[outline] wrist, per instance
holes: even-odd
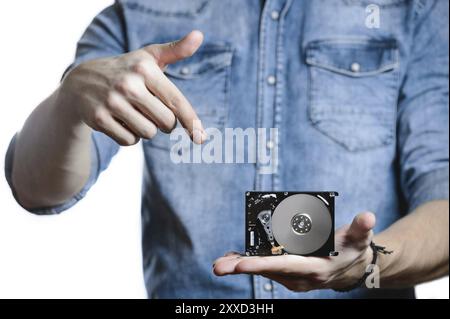
[[[350,285],[343,288],[339,287],[335,288],[336,291],[345,292],[351,291],[351,290],[362,287],[365,283],[367,288],[373,288],[367,286],[367,279],[376,272],[376,276],[380,276],[380,272],[378,266],[378,260],[380,255],[388,255],[394,252],[391,250],[387,250],[386,247],[377,245],[372,241],[368,247],[370,250],[372,256],[369,263],[365,267],[363,274],[359,280]],[[376,284],[379,287],[380,278],[378,277]],[[361,257],[364,257],[360,259],[360,263],[365,260],[364,256]]]
[[[361,278],[365,273],[368,267],[371,263],[373,258],[373,251],[369,244],[356,260],[353,265],[353,266],[349,272],[349,279],[346,286],[350,286],[356,284]]]
[[[398,256],[403,250],[402,242],[394,240],[390,240],[385,236],[385,232],[384,232],[374,237],[374,242],[382,246],[385,246],[396,253],[394,258],[388,254],[378,254],[377,266],[379,271],[380,276],[386,281],[390,281],[392,276],[398,269]]]
[[[363,253],[361,257],[361,269],[359,269],[363,272],[366,270],[367,266],[371,264],[373,260],[373,251],[370,245],[368,246],[367,246]]]
[[[62,85],[54,92],[53,97],[52,110],[55,119],[58,119],[57,123],[65,131],[71,135],[78,137],[85,137],[89,135],[92,131],[90,127],[86,124],[84,122],[79,111],[79,103],[76,102],[76,100],[71,93],[70,88],[66,88],[66,87]]]

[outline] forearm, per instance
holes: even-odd
[[[105,134],[122,146],[135,145],[141,138],[150,139],[154,137],[159,129],[168,133],[176,127],[177,119],[189,133],[194,142],[201,143],[206,140],[206,134],[201,125],[194,127],[194,123],[201,123],[190,102],[165,75],[162,70],[167,65],[192,56],[200,46],[203,40],[203,34],[198,31],[192,31],[182,39],[171,43],[150,45],[141,49],[113,57],[96,59],[79,64],[66,75],[59,89],[37,107],[27,120],[17,139],[12,172],[12,181],[18,198],[22,205],[28,208],[52,206],[62,203],[77,193],[85,184],[90,174],[91,160],[91,133],[93,129]]]
[[[381,255],[378,263],[380,267],[381,281],[381,286],[394,288],[407,287],[424,282],[435,279],[448,274],[449,268],[449,205],[447,200],[429,202],[419,207],[413,212],[398,221],[386,230],[375,236],[374,242],[379,245],[386,246],[388,250],[394,250],[393,254],[389,255]]]
[[[14,153],[12,180],[18,199],[24,207],[31,208],[52,206],[63,202],[78,192],[86,182],[90,173],[90,140],[91,129],[75,116],[74,105],[61,105],[69,102],[62,99],[59,91],[57,90],[37,107],[29,117],[17,137]]]

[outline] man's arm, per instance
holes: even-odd
[[[90,172],[90,142],[91,128],[107,135],[123,146],[135,145],[141,138],[149,139],[156,135],[158,129],[169,133],[175,126],[177,118],[189,133],[194,142],[201,143],[206,139],[205,133],[195,112],[189,102],[170,80],[164,75],[162,70],[166,65],[191,56],[201,45],[203,36],[199,31],[193,31],[181,40],[171,43],[150,45],[142,49],[115,57],[99,59],[80,64],[66,76],[59,89],[36,109],[26,122],[16,141],[12,178],[18,200],[26,207],[39,207],[52,206],[63,202],[78,192],[85,183]]]
[[[84,185],[86,192],[89,187],[86,182],[90,179],[91,185],[95,180],[100,170],[106,168],[110,160],[118,150],[118,146],[111,140],[96,133],[83,122],[75,111],[80,107],[73,99],[69,99],[61,85],[33,111],[25,123],[21,131],[16,135],[11,144],[6,157],[5,173],[8,181],[18,202],[27,209],[39,214],[46,214],[57,213],[69,207],[82,197],[79,192]],[[116,4],[102,11],[92,22],[84,33],[77,46],[76,58],[70,69],[74,69],[79,65],[87,61],[122,54],[126,51],[124,29],[121,19],[121,7]],[[104,156],[97,157],[97,153],[91,142],[94,137]]]
[[[244,257],[235,253],[230,253],[218,259],[214,264],[214,273],[220,276],[234,274],[252,274],[261,275],[273,280],[277,281],[293,291],[307,291],[317,289],[342,289],[354,285],[363,275],[372,258],[372,249],[368,246],[372,240],[378,245],[386,246],[388,250],[393,250],[393,254],[387,255],[380,254],[378,263],[381,277],[380,286],[394,288],[412,287],[416,284],[435,279],[448,274],[449,250],[449,244],[448,201],[434,201],[422,205],[409,215],[395,223],[386,230],[374,237],[372,230],[375,225],[375,216],[371,213],[363,213],[355,217],[351,225],[344,226],[336,232],[336,249],[340,254],[336,257],[321,258],[291,255],[263,257]]]
[[[417,284],[435,279],[449,274],[449,202],[445,200],[441,201],[432,201],[418,207],[415,211],[401,219],[386,230],[375,236],[374,240],[376,243],[387,247],[395,252],[395,256],[384,255],[380,255],[379,264],[383,287],[408,287]]]
[[[110,36],[121,27],[116,7],[110,7],[97,17],[87,30],[78,46],[76,66],[65,76],[59,88],[35,109],[16,138],[9,153],[13,159],[7,158],[11,163],[7,175],[16,197],[21,205],[30,210],[40,212],[39,208],[54,207],[63,203],[65,208],[68,199],[79,198],[78,194],[91,175],[99,172],[91,172],[95,158],[104,156],[103,151],[111,156],[117,151],[117,145],[127,146],[136,144],[140,138],[151,139],[159,129],[164,132],[169,132],[174,128],[177,118],[196,143],[202,143],[207,137],[193,108],[184,96],[162,71],[166,65],[191,56],[201,45],[204,36],[198,31],[193,31],[181,40],[164,44],[154,44],[135,51],[123,54],[117,53],[124,49],[122,44],[117,42],[120,36]],[[91,147],[91,137],[94,131],[102,132],[116,142],[113,151],[108,152],[104,149],[98,151]],[[99,166],[105,166],[106,158]]]
[[[293,256],[255,257],[243,257],[233,254],[218,259],[215,264],[214,272],[218,275],[245,273],[263,275],[279,282],[292,290],[301,291],[325,288],[345,288],[359,281],[371,260],[372,254],[369,244],[372,238],[376,244],[385,246],[395,253],[385,256],[381,255],[379,261],[381,280],[381,287],[409,287],[448,274],[449,250],[449,213],[448,200],[449,184],[448,79],[449,75],[448,24],[449,1],[428,1],[424,5],[416,3],[411,7],[414,35],[411,40],[406,73],[401,89],[398,110],[398,153],[402,191],[410,207],[407,215],[373,238],[372,230],[375,224],[375,216],[370,213],[364,213],[357,216],[350,225],[342,228],[336,232],[336,250],[340,253],[338,257],[324,258]]]
[[[76,194],[85,184],[90,174],[91,166],[91,129],[72,113],[73,108],[65,101],[61,101],[61,93],[58,89],[35,109],[26,122],[20,133],[16,135],[12,176],[12,180],[18,201],[26,208],[49,207],[62,203]]]

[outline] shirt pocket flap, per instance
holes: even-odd
[[[182,79],[193,79],[218,71],[231,65],[233,54],[232,50],[230,46],[206,45],[189,58],[170,65],[166,68],[165,73],[173,78]]]
[[[116,0],[123,4],[127,9],[138,12],[168,18],[195,18],[205,11],[211,0],[169,0],[159,1],[151,0],[153,1],[145,0]]]
[[[335,40],[321,40],[309,43],[306,48],[306,63],[311,66],[315,66],[348,76],[357,77],[370,76],[389,71],[396,68],[399,63],[398,50],[396,41],[387,40],[383,41],[366,40],[347,40],[343,41]]]

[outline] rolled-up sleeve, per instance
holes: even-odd
[[[421,2],[421,6],[415,9],[415,29],[414,36],[411,42],[411,51],[403,84],[401,89],[398,113],[398,140],[401,184],[403,192],[408,202],[410,211],[428,201],[443,199],[448,199],[449,195],[449,63],[448,25],[449,11],[449,1],[437,1]]]
[[[25,209],[32,213],[39,215],[48,215],[57,214],[62,212],[68,209],[74,205],[80,200],[85,197],[88,191],[96,181],[100,173],[100,166],[98,153],[98,149],[93,139],[91,150],[91,162],[90,175],[87,181],[83,187],[76,195],[69,199],[65,202],[55,206],[51,207],[44,207],[31,209],[21,206]],[[16,139],[16,136],[14,136],[9,146],[8,150],[6,154],[5,163],[5,173],[6,179],[12,191],[14,197],[18,203],[19,203],[12,181],[12,167],[14,159],[14,151]]]
[[[119,55],[127,51],[125,33],[121,7],[117,1],[115,4],[107,8],[97,15],[88,27],[79,41],[77,47],[76,56],[74,61],[64,74],[68,74],[71,69],[82,63],[87,61],[104,57]],[[33,213],[43,215],[57,214],[68,209],[84,198],[88,191],[96,182],[101,172],[107,168],[111,160],[119,149],[119,145],[102,133],[98,132],[92,132],[91,155],[91,169],[89,178],[82,189],[74,196],[63,203],[52,207],[47,207],[32,209],[24,208]],[[5,161],[5,176],[17,201],[17,198],[12,181],[12,176],[16,136],[14,136],[7,150]]]

